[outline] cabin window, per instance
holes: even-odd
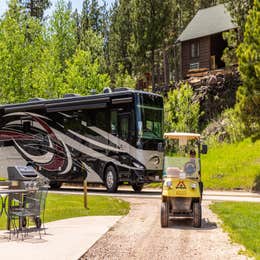
[[[195,63],[193,63],[189,64],[189,68],[192,69],[199,69],[199,62]]]
[[[190,46],[191,46],[191,58],[195,58],[199,57],[199,43],[197,40],[196,42],[192,42]]]

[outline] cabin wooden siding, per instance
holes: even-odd
[[[205,68],[210,69],[210,63],[211,63],[210,59],[211,47],[210,40],[210,36],[206,36],[201,38],[189,40],[181,43],[182,51],[182,77],[185,78],[190,68],[190,64],[193,63],[199,63],[199,68]],[[195,42],[199,42],[199,56],[195,58],[191,58],[191,44]]]

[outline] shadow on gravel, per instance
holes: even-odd
[[[168,228],[176,229],[191,230],[210,230],[215,229],[217,228],[217,224],[215,222],[211,222],[207,219],[203,218],[202,220],[202,224],[201,228],[194,228],[192,225],[192,219],[182,218],[174,218],[176,219],[171,219],[169,222],[169,226]]]
[[[156,191],[149,191],[145,190],[141,192],[137,192],[121,189],[123,190],[119,190],[115,193],[113,193],[113,195],[120,194],[132,194],[149,195],[156,195],[161,194],[161,192],[160,190]],[[77,192],[83,192],[83,188],[77,188],[63,187],[59,189],[53,189],[53,191],[60,191]],[[90,193],[94,192],[95,193],[107,193],[107,191],[105,187],[104,189],[98,188],[99,189],[92,188],[88,188],[88,192]]]

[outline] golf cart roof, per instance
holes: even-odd
[[[169,139],[174,139],[179,140],[184,139],[191,140],[200,139],[200,134],[193,133],[175,132],[169,132],[171,133],[166,133],[164,134],[164,138]]]

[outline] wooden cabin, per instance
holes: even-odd
[[[223,4],[208,8],[199,10],[197,13],[176,41],[181,43],[181,59],[182,77],[187,78],[188,71],[197,69],[204,70],[213,70],[226,67],[224,63],[221,59],[224,50],[227,46],[227,42],[222,38],[222,33],[229,30],[237,28],[237,26],[233,23],[230,15],[226,8]]]

